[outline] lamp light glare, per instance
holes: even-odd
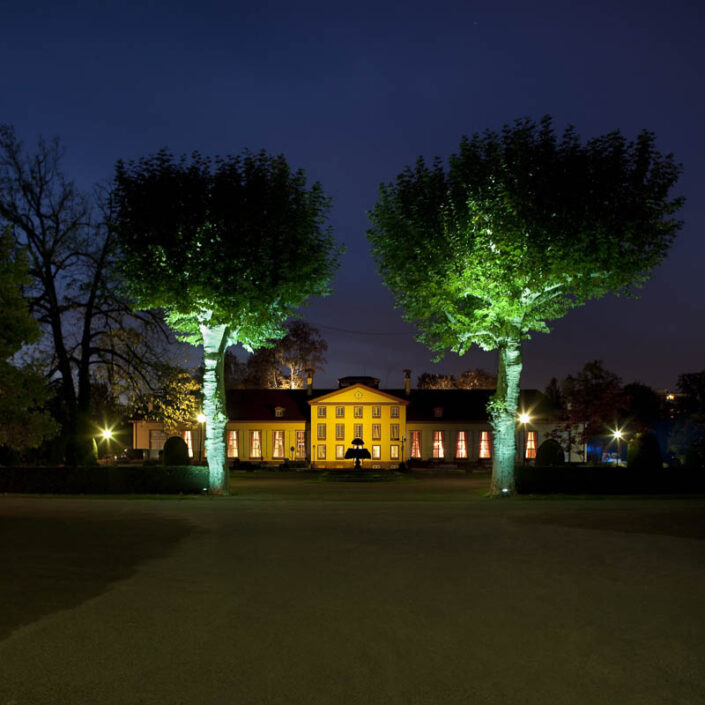
[[[616,429],[613,433],[613,437],[617,440],[619,440],[623,439],[623,434],[621,430],[620,429]]]
[[[523,424],[529,423],[530,419],[530,415],[529,414],[524,412],[525,413],[521,413],[519,417],[519,421]]]
[[[197,421],[200,423],[205,423],[207,419],[206,415],[202,413],[199,413],[197,416]]]
[[[113,434],[111,429],[102,429],[101,435],[104,440],[110,440],[113,438]]]

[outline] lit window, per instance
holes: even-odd
[[[421,431],[411,431],[410,434],[411,438],[410,457],[413,458],[421,458]]]
[[[362,418],[363,416],[363,407],[361,406],[355,406],[354,409],[354,417],[357,418]]]
[[[284,458],[284,443],[285,435],[283,430],[274,430],[273,433],[273,451],[272,458]]]
[[[390,458],[394,460],[399,459],[399,445],[394,444],[390,446]]]
[[[344,445],[339,444],[337,445],[336,446],[336,459],[344,459],[345,453],[345,449]]]
[[[336,417],[339,418],[344,418],[345,414],[345,407],[341,406],[337,406],[336,409]]]
[[[537,442],[537,431],[527,431],[525,458],[530,459],[535,459],[537,450],[536,446]]]
[[[320,423],[318,424],[317,425],[317,439],[320,440],[326,440],[326,424],[324,423]]]
[[[379,445],[372,445],[372,450],[371,455],[373,459],[380,459],[381,457],[381,446]]]
[[[381,407],[379,406],[373,406],[372,409],[372,416],[373,418],[377,418],[381,417]]]
[[[231,458],[235,458],[239,457],[238,430],[229,430],[227,436],[227,456]]]
[[[296,430],[296,459],[302,459],[306,458],[306,444],[305,431],[301,430]]]
[[[318,418],[325,418],[326,416],[327,407],[325,406],[318,406],[317,409],[317,414]]]
[[[400,411],[398,406],[392,406],[390,409],[390,414],[392,418],[398,418],[399,416]]]
[[[354,424],[354,438],[357,438],[362,439],[363,433],[363,425],[361,424]]]
[[[443,431],[433,431],[433,459],[444,459],[444,446]]]
[[[491,446],[490,431],[481,431],[480,436],[480,440],[479,457],[482,459],[486,459],[491,458]]]
[[[183,432],[183,439],[187,445],[188,451],[188,457],[193,459],[193,439],[191,430],[187,430]]]
[[[381,440],[381,424],[372,424],[372,440]]]
[[[459,431],[457,435],[456,456],[458,458],[467,458],[467,440],[466,431]]]
[[[319,445],[317,449],[317,458],[320,459],[326,459],[326,446],[324,445]]]
[[[257,430],[251,430],[250,433],[250,458],[262,458],[261,431]]]
[[[284,407],[283,407],[277,406],[279,407],[275,407],[275,417],[283,418],[284,414],[284,410],[285,411]]]
[[[341,423],[337,423],[335,426],[335,436],[336,440],[345,440],[345,425]]]
[[[400,428],[399,424],[390,424],[390,440],[399,440],[400,438]]]
[[[161,430],[150,430],[149,434],[150,436],[150,450],[163,450],[164,445],[167,438],[167,436],[165,432]]]

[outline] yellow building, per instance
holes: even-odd
[[[371,456],[370,465],[381,467],[397,467],[405,455],[406,409],[408,400],[359,383],[355,383],[310,400],[312,436],[311,442],[312,448],[311,456],[317,467],[348,467],[353,461],[344,461],[345,453],[354,439],[362,439]]]
[[[306,461],[319,468],[352,467],[353,461],[344,459],[355,438],[360,438],[372,457],[362,465],[373,468],[390,468],[409,461],[437,464],[491,463],[492,453],[492,432],[486,409],[492,390],[411,390],[408,375],[403,390],[379,390],[377,379],[366,377],[343,377],[335,390],[314,390],[311,383],[306,390],[230,390],[227,394],[227,446],[229,460],[275,466],[288,461]],[[557,429],[557,418],[546,397],[536,390],[523,390],[520,396],[520,410],[528,413],[529,421],[517,424],[517,462],[532,461],[540,444]],[[162,424],[137,419],[133,424],[133,448],[142,450],[145,457],[158,458],[166,438]],[[195,461],[204,457],[202,426],[195,422],[192,427],[178,430]],[[568,457],[574,461],[582,459],[579,453]]]

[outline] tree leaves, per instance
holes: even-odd
[[[549,321],[563,316],[568,310],[609,292],[627,293],[647,279],[651,270],[664,258],[681,223],[672,217],[683,201],[668,196],[681,171],[671,156],[656,152],[654,134],[644,131],[630,143],[617,130],[582,144],[571,126],[558,138],[548,116],[538,124],[523,118],[497,132],[489,131],[462,139],[457,153],[451,156],[446,169],[437,158],[430,167],[421,159],[400,173],[395,183],[381,186],[379,201],[370,213],[372,228],[367,232],[380,273],[408,319],[419,327],[421,340],[434,350],[450,349],[463,354],[472,343],[491,350],[515,328],[524,339],[532,332],[547,332]]]

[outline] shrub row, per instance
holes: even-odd
[[[705,493],[705,472],[685,469],[662,469],[655,471],[640,471],[623,468],[577,467],[537,467],[524,466],[516,468],[517,492],[523,494],[539,493],[590,494],[678,494]]]
[[[61,467],[0,467],[0,493],[100,494],[158,494],[201,493],[208,485],[208,467],[188,466],[162,467],[157,466],[100,466],[75,468]]]

